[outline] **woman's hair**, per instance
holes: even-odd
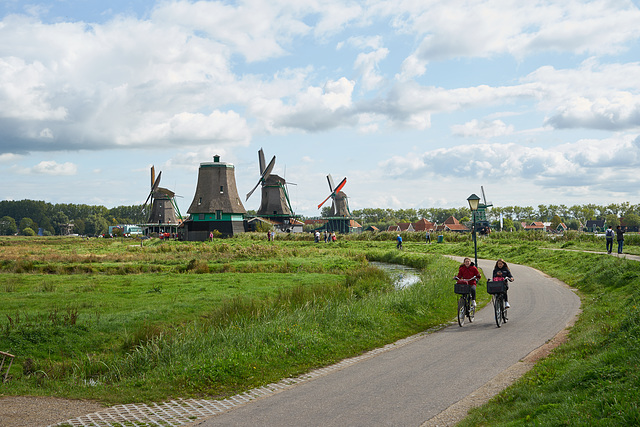
[[[496,261],[496,263],[494,269],[497,268],[501,268],[498,265],[499,262],[502,262],[503,264],[503,268],[505,268],[510,271],[509,267],[505,261],[501,258]]]

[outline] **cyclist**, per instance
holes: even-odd
[[[458,273],[454,278],[459,281],[470,284],[470,290],[473,308],[477,307],[476,306],[476,286],[477,282],[481,277],[480,273],[476,267],[473,263],[469,257],[463,259],[463,264],[460,265]]]
[[[510,304],[508,302],[507,292],[508,288],[508,281],[513,281],[514,279],[506,262],[502,259],[498,259],[494,267],[493,274],[493,281],[505,280],[505,290],[504,294],[505,308],[510,308]]]

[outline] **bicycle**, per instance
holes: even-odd
[[[502,324],[507,323],[508,319],[507,314],[507,309],[505,306],[505,301],[507,285],[507,280],[489,280],[487,282],[487,292],[492,295],[492,301],[494,309],[494,315],[497,327],[500,328]]]
[[[459,326],[462,327],[465,322],[465,317],[468,318],[470,323],[474,322],[475,312],[475,308],[472,303],[470,286],[468,282],[476,279],[462,279],[455,277],[456,283],[454,288],[454,292],[461,295],[458,301],[458,312],[457,317]]]

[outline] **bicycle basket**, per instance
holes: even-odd
[[[465,294],[470,293],[470,285],[467,283],[456,283],[454,286],[454,292],[457,294]]]
[[[487,293],[492,294],[502,293],[506,291],[506,281],[502,280],[500,281],[488,281],[487,284]]]

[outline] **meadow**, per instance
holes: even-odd
[[[393,232],[343,237],[335,244],[313,243],[310,235],[288,235],[267,243],[262,235],[250,234],[237,238],[197,243],[153,240],[143,243],[125,239],[9,238],[0,239],[0,349],[17,355],[9,381],[1,386],[4,395],[43,395],[95,399],[107,404],[163,400],[174,397],[223,397],[332,363],[425,330],[446,324],[455,317],[455,297],[450,288],[458,263],[441,255],[473,255],[473,247],[469,235],[445,235],[445,243],[425,245],[419,232],[405,235],[405,251],[396,251]],[[479,258],[500,258],[538,268],[580,290],[584,311],[566,342],[527,375],[484,406],[473,411],[462,425],[585,425],[638,424],[639,356],[638,290],[640,263],[583,251],[603,251],[604,239],[586,234],[556,236],[510,233],[493,233],[478,240]],[[368,265],[371,260],[414,266],[422,271],[422,283],[398,292],[387,274]],[[637,236],[627,236],[625,253],[640,253]],[[479,299],[485,303],[489,297],[480,289]]]

